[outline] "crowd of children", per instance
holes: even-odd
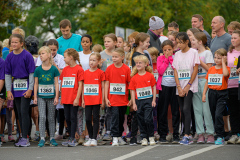
[[[168,28],[167,40],[162,40],[161,46],[162,54],[156,47],[150,47],[150,35],[142,32],[133,32],[126,41],[112,33],[107,34],[103,37],[104,51],[102,45],[97,44],[92,47],[93,41],[91,36],[86,34],[81,37],[81,45],[82,51],[78,52],[75,48],[67,48],[62,54],[58,54],[59,44],[57,40],[53,39],[48,40],[45,45],[38,49],[38,41],[32,40],[37,38],[32,36],[26,41],[22,30],[18,28],[18,32],[13,32],[9,40],[5,40],[4,52],[9,52],[3,56],[1,50],[0,67],[0,135],[0,146],[5,143],[4,134],[6,108],[9,112],[6,116],[8,127],[8,141],[15,141],[12,135],[15,121],[13,117],[16,117],[17,139],[14,145],[18,147],[25,147],[30,146],[32,123],[32,117],[36,127],[36,131],[34,141],[38,141],[38,146],[42,147],[48,144],[52,146],[58,146],[60,139],[63,146],[75,147],[79,144],[86,146],[96,146],[100,143],[106,144],[102,141],[110,141],[112,146],[124,145],[128,144],[135,145],[139,143],[143,146],[170,143],[187,145],[193,143],[210,143],[218,145],[225,144],[225,140],[231,144],[240,143],[240,102],[239,76],[240,70],[240,30],[231,30],[231,46],[228,51],[221,48],[212,53],[207,45],[207,37],[204,32],[196,28],[191,28],[184,32],[173,29],[178,25],[173,21]],[[227,121],[223,119],[226,111],[230,116],[231,136],[226,139],[225,126]],[[236,22],[229,24],[230,28]]]

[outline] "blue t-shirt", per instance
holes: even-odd
[[[72,33],[72,36],[68,39],[64,39],[63,36],[62,36],[57,39],[59,46],[57,53],[64,56],[64,53],[66,49],[73,48],[78,52],[82,51],[83,50],[81,44],[81,36],[76,34]]]
[[[42,70],[42,65],[38,67],[37,67],[34,73],[34,77],[38,77],[38,86],[39,84],[38,91],[38,97],[43,98],[54,98],[55,94],[54,83],[54,77],[58,77],[60,74],[58,70],[53,64],[49,70]]]

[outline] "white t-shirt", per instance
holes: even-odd
[[[90,69],[89,63],[89,59],[91,54],[84,54],[82,50],[81,52],[77,52],[79,53],[80,62],[84,71],[88,69]]]
[[[164,36],[165,35],[161,35],[159,39],[160,39],[161,44],[166,40],[168,40],[168,37]]]
[[[174,76],[174,71],[170,63],[169,63],[168,67],[165,72],[162,78],[162,82],[161,85],[165,86],[172,87],[176,86],[176,84]],[[174,55],[172,57],[174,60]]]
[[[214,63],[214,62],[213,58],[212,53],[210,50],[206,50],[203,52],[198,54],[201,61],[202,61],[206,64],[210,63]],[[201,78],[206,76],[207,72],[200,64],[198,67],[198,77],[202,77]]]

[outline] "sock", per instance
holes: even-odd
[[[40,137],[42,138],[40,139],[45,141],[45,138],[44,137]]]
[[[108,131],[105,133],[110,134],[111,131]]]
[[[50,137],[50,142],[53,138],[54,140],[54,137]]]

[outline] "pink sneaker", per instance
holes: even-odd
[[[15,140],[13,136],[11,135],[9,136],[8,137],[8,142],[15,142]]]
[[[2,143],[6,143],[6,141],[4,137],[1,137],[1,141]]]
[[[204,144],[205,142],[205,140],[203,134],[199,134],[197,142],[199,144]]]
[[[214,137],[215,136],[211,135],[206,136],[208,137],[207,142],[209,144],[214,144],[215,142]]]
[[[55,138],[55,140],[59,140],[63,139],[63,135],[57,135]]]

